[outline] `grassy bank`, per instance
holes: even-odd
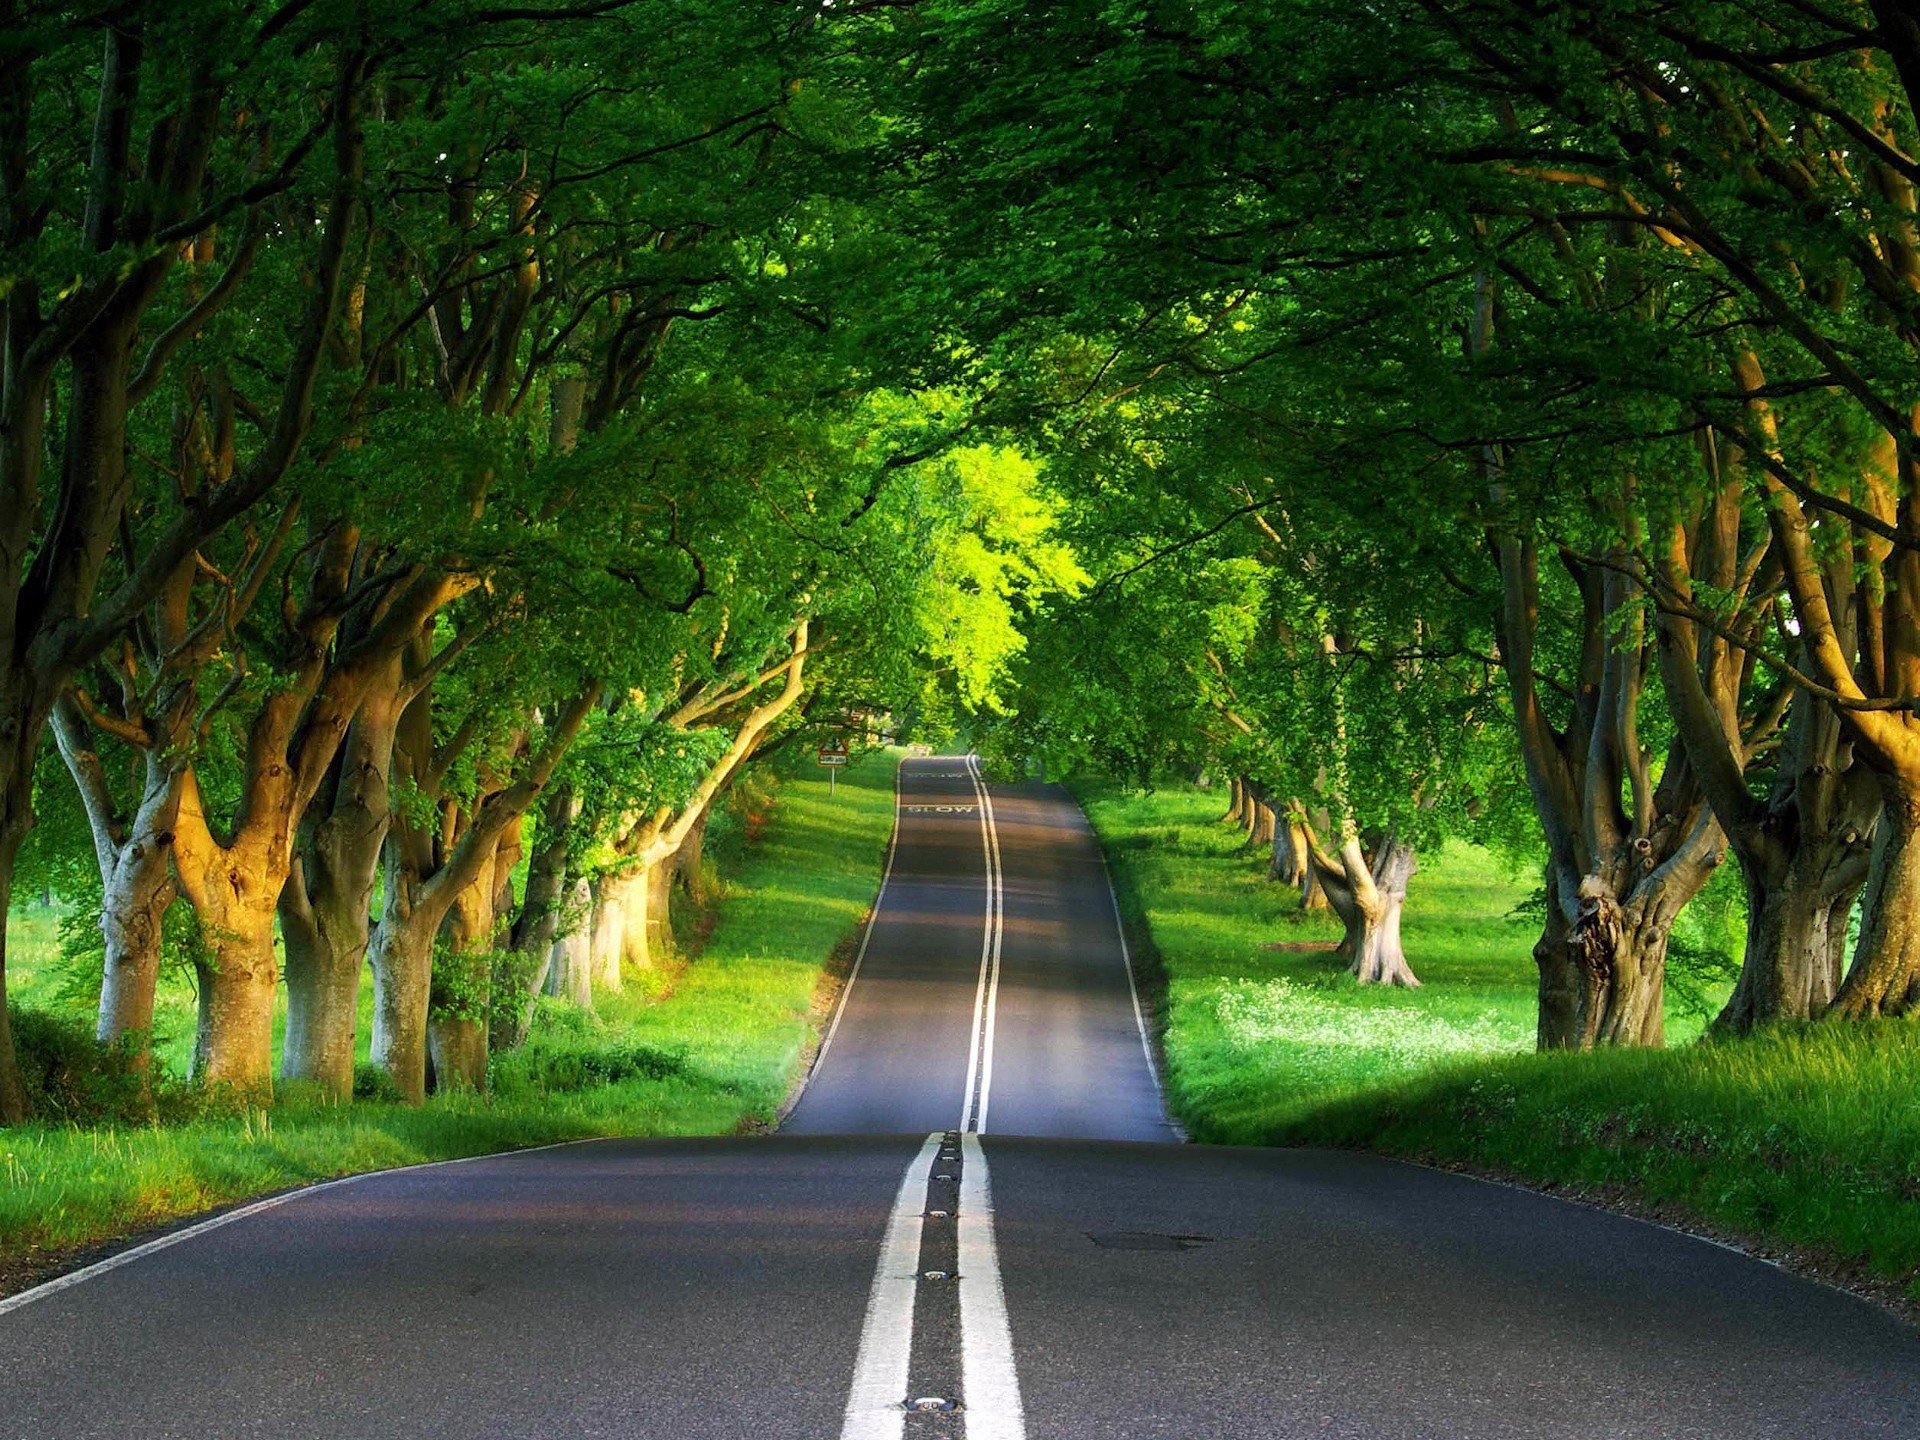
[[[892,757],[875,755],[843,772],[835,800],[812,775],[785,780],[761,813],[749,813],[721,871],[722,892],[715,921],[693,960],[650,974],[630,974],[622,991],[597,995],[594,1015],[546,1001],[526,1049],[496,1060],[492,1095],[434,1098],[421,1110],[364,1100],[348,1108],[284,1103],[269,1112],[207,1117],[167,1125],[82,1128],[37,1123],[0,1133],[0,1290],[45,1270],[50,1257],[283,1187],[362,1171],[585,1137],[725,1133],[769,1120],[786,1092],[811,1033],[810,1004],[831,954],[855,929],[874,896],[892,817]],[[31,987],[35,942],[51,934],[43,918],[30,915],[10,939]]]
[[[1896,1023],[1867,1028],[1806,1027],[1749,1041],[1696,1041],[1706,1015],[1669,996],[1667,1051],[1540,1055],[1532,1052],[1535,926],[1511,914],[1532,887],[1482,852],[1456,845],[1424,860],[1410,890],[1405,922],[1406,952],[1424,987],[1410,992],[1355,986],[1325,951],[1305,948],[1338,938],[1331,920],[1301,915],[1290,892],[1272,884],[1216,818],[1225,805],[1219,794],[1180,787],[1143,796],[1092,785],[1082,795],[1109,854],[1128,915],[1147,930],[1165,974],[1165,1041],[1169,1098],[1194,1138],[1222,1143],[1327,1145],[1371,1149],[1577,1191],[1728,1235],[1836,1277],[1920,1297],[1920,1026]]]

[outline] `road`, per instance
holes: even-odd
[[[966,761],[936,758],[904,766],[897,841],[877,918],[813,1078],[778,1136],[705,1140],[593,1142],[397,1172],[319,1187],[64,1285],[0,1302],[0,1440],[100,1437],[656,1437],[661,1440],[1146,1437],[1348,1437],[1467,1440],[1489,1437],[1852,1437],[1920,1435],[1920,1335],[1871,1306],[1706,1242],[1526,1192],[1359,1155],[1232,1150],[1170,1143],[1099,856],[1072,801],[1054,787],[980,785]],[[960,1404],[908,1414],[905,1400]]]

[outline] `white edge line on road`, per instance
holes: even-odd
[[[798,1104],[826,1058],[839,1027],[855,983],[859,976],[874,930],[878,923],[895,862],[899,840],[903,799],[904,758],[896,766],[893,827],[882,878],[852,966],[835,1007],[834,1013],[816,1056],[798,1090],[777,1118],[776,1125],[784,1120]]]
[[[930,1134],[907,1169],[898,1190],[872,1283],[841,1432],[841,1440],[899,1440],[904,1430],[911,1358],[914,1310],[927,1188],[943,1136]]]
[[[1145,1020],[1133,971],[1131,951],[1126,936],[1124,918],[1119,906],[1110,866],[1102,844],[1089,823],[1088,828],[1100,857],[1114,917],[1123,966],[1127,978],[1134,1016],[1148,1071],[1159,1099],[1165,1122],[1171,1131],[1184,1143],[1189,1138],[1183,1127],[1173,1116]]]
[[[34,1287],[0,1299],[0,1316],[172,1247],[250,1217],[326,1191],[385,1176],[531,1154],[622,1137],[594,1136],[542,1145],[363,1172],[309,1185],[242,1205],[208,1219],[162,1235]]]
[[[1025,1440],[1024,1414],[994,1233],[990,1180],[984,1150],[977,1135],[967,1132],[961,1138],[963,1159],[957,1226],[957,1264],[962,1340],[962,1409],[966,1440]]]

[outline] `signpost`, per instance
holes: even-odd
[[[847,765],[849,756],[845,741],[833,740],[821,744],[817,751],[818,764],[829,769],[830,799],[837,793],[837,769]]]

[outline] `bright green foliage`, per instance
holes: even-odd
[[[1071,549],[1059,538],[1060,502],[1043,488],[1038,467],[1025,454],[1004,446],[975,446],[953,452],[934,465],[925,485],[934,559],[916,609],[925,633],[922,648],[969,711],[1003,712],[1006,671],[1025,648],[1024,626],[1043,602],[1078,591],[1086,579]]]

